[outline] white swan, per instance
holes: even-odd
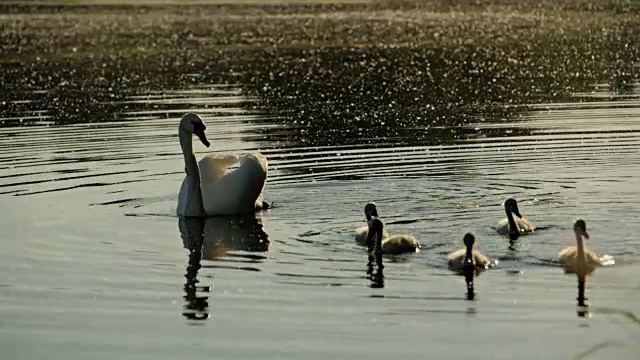
[[[238,157],[231,154],[211,154],[207,155],[197,162],[193,152],[192,135],[195,134],[207,148],[210,144],[205,135],[206,126],[198,115],[190,113],[182,117],[179,127],[179,138],[184,157],[186,175],[180,188],[177,210],[177,215],[181,217],[197,217],[209,215],[233,215],[253,212],[270,207],[263,200],[263,191],[267,175],[267,159],[258,152]],[[241,166],[231,171],[227,171],[229,166],[234,165],[239,162]]]
[[[594,252],[586,247],[584,243],[584,238],[589,239],[589,235],[586,229],[586,222],[583,220],[577,220],[574,224],[574,230],[576,237],[576,246],[570,246],[560,251],[558,255],[560,264],[564,268],[564,272],[568,274],[575,274],[579,276],[584,277],[593,273],[598,266],[606,266],[615,264],[615,260],[609,255],[605,255],[601,258]]]
[[[516,200],[512,198],[508,198],[504,203],[504,209],[507,216],[497,223],[496,232],[501,235],[508,235],[511,241],[516,240],[519,236],[527,234],[536,230],[536,226],[530,222],[520,214]],[[518,217],[516,218],[512,217],[514,213]]]
[[[453,271],[458,273],[462,273],[464,269],[464,263],[468,257],[474,266],[477,274],[481,271],[487,269],[492,266],[490,259],[475,248],[475,236],[471,233],[466,233],[464,236],[463,241],[465,248],[457,250],[449,254],[447,258],[448,262],[448,268]]]

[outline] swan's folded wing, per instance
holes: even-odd
[[[536,230],[535,224],[534,226],[530,221],[523,217],[524,218],[519,218],[515,219],[518,227],[521,233],[532,232]]]
[[[558,254],[558,259],[560,263],[564,265],[575,262],[575,260],[577,249],[575,246],[570,246],[561,250]]]
[[[239,159],[237,155],[232,154],[228,153],[212,153],[205,156],[202,160],[206,160],[209,164],[216,164],[216,166],[227,168],[238,163]]]
[[[508,219],[505,217],[498,222],[496,226],[496,230],[499,234],[504,235],[508,234],[509,232],[509,226]]]
[[[474,264],[478,267],[487,269],[491,264],[491,262],[489,258],[477,250],[473,250],[473,256]]]
[[[466,250],[467,249],[464,248],[457,250],[449,254],[448,255],[447,257],[449,264],[450,267],[454,266],[455,268],[460,267],[461,269],[461,262],[464,258],[466,254]]]
[[[240,161],[236,155],[225,153],[219,154],[210,154],[202,158],[199,163],[199,168],[203,182],[208,181],[217,181],[225,175],[229,167],[236,164]]]
[[[227,167],[238,162],[239,158],[233,155],[215,155],[204,158],[201,164],[202,180],[201,186],[204,208],[209,215],[236,214],[255,212],[262,204],[262,195],[267,175],[264,163],[257,156],[253,156],[257,161],[249,161],[251,156],[243,156],[240,166],[231,169]]]
[[[383,239],[382,245],[383,253],[388,254],[394,255],[398,255],[404,253],[415,252],[419,252],[420,246],[418,240],[414,236],[407,234],[395,234]]]
[[[558,256],[560,265],[564,267],[565,273],[575,273],[577,266],[581,266],[587,269],[587,274],[592,273],[596,267],[604,265],[596,253],[589,249],[585,249],[585,257],[586,263],[582,265],[579,265],[577,259],[577,246],[570,246],[559,252]]]
[[[357,244],[362,245],[366,245],[366,240],[368,233],[368,226],[362,226],[358,228],[357,228],[355,232],[355,239]]]
[[[250,161],[258,163],[264,170],[266,173],[268,166],[268,162],[266,158],[266,157],[259,152],[254,152],[250,153],[247,153],[239,157],[240,164],[241,163],[243,163],[247,161]]]
[[[598,266],[602,266],[603,264],[601,260],[600,256],[593,251],[591,250],[586,250],[585,252],[587,263],[591,266],[595,267]]]

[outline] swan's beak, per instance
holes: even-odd
[[[205,146],[208,147],[210,146],[210,143],[206,137],[206,136],[203,129],[197,128],[194,131],[194,132]]]
[[[583,238],[589,239],[589,235],[587,231],[584,231],[583,233],[582,231],[582,235],[585,237]]]

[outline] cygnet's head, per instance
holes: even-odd
[[[372,217],[378,217],[378,214],[376,206],[373,202],[368,202],[370,203],[367,203],[364,209],[365,215],[368,222]]]
[[[574,223],[574,232],[578,235],[584,236],[584,237],[588,239],[589,235],[586,228],[586,223],[584,220],[580,219]]]
[[[504,208],[507,213],[512,213],[519,217],[519,218],[523,218],[519,212],[518,206],[516,200],[512,198],[508,198],[504,203]]]
[[[473,247],[473,246],[475,242],[475,236],[471,233],[466,233],[463,238],[463,242],[465,246],[465,247],[469,248]]]
[[[182,117],[180,124],[181,131],[185,131],[191,134],[195,134],[205,146],[209,147],[210,143],[207,138],[205,134],[206,126],[200,117],[196,114],[192,113],[188,113]]]

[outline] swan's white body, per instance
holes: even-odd
[[[201,159],[199,163],[201,178],[201,187],[204,210],[207,215],[232,215],[253,212],[262,208],[263,204],[263,190],[267,175],[267,159],[259,153],[252,153],[239,157],[228,154],[222,156],[210,154]],[[228,167],[239,162],[241,166],[229,172]]]
[[[257,152],[239,157],[231,154],[208,154],[197,163],[193,151],[192,134],[196,133],[202,140],[204,136],[203,129],[198,132],[198,126],[205,127],[201,120],[196,114],[186,114],[181,121],[179,131],[179,137],[185,161],[185,169],[186,175],[180,188],[177,210],[177,215],[183,217],[225,215],[234,215],[254,212],[263,208],[263,191],[267,175],[267,160],[263,155]],[[239,163],[239,168],[229,171],[229,167]],[[208,142],[205,137],[203,141],[207,146]]]

